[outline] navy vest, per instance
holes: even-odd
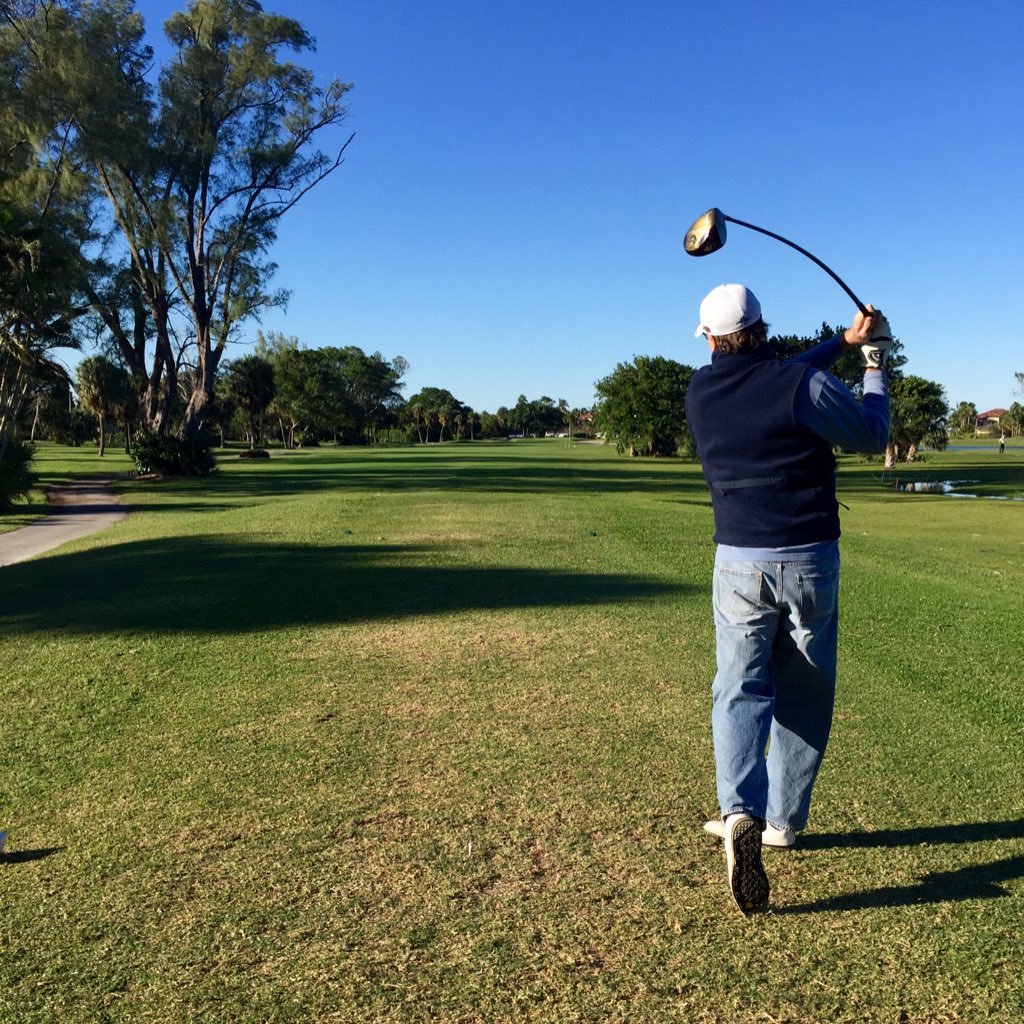
[[[840,531],[835,485],[835,462],[830,443],[797,422],[794,411],[795,394],[815,368],[807,364],[779,362],[765,345],[755,351],[736,354],[713,353],[711,365],[696,371],[686,393],[686,416],[711,493],[717,543],[742,547],[776,548],[838,539]]]

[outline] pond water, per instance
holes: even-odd
[[[958,488],[981,482],[977,480],[954,480],[952,481],[923,481],[902,483],[897,481],[893,488],[899,491],[904,491],[908,493],[920,493],[939,494],[959,498],[976,498],[983,497],[989,500],[1014,501],[1024,501],[1024,497],[1013,497],[994,495],[980,496],[976,494],[964,492]]]
[[[949,445],[942,450],[948,452],[965,452],[977,454],[1000,454],[998,448],[998,440],[990,445],[961,446]],[[922,450],[932,451],[936,449],[927,448]]]

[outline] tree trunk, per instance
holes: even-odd
[[[913,443],[908,446],[906,457],[906,462],[915,462],[918,449],[918,443]]]
[[[895,467],[898,453],[896,446],[891,443],[886,446],[884,468],[891,469]]]
[[[145,409],[148,414],[147,428],[153,433],[159,435],[165,434],[170,423],[172,403],[177,392],[177,367],[174,359],[165,313],[163,319],[157,321],[156,351],[154,355],[153,369],[147,381],[145,401]]]
[[[102,412],[99,416],[99,456],[104,456],[105,452],[105,420]]]
[[[179,434],[182,440],[190,440],[201,427],[205,416],[205,409],[214,399],[216,371],[221,356],[222,346],[214,348],[211,343],[209,317],[199,310],[193,310],[196,330],[196,338],[195,343],[198,356],[197,373],[193,391],[186,408]],[[196,271],[198,284],[203,280],[201,267]],[[205,294],[197,289],[196,294]]]

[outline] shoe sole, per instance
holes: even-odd
[[[704,831],[720,840],[724,840],[724,823],[719,819],[712,819],[705,822],[703,827]],[[796,845],[796,839],[789,843],[779,842],[772,841],[766,838],[765,832],[762,832],[762,849],[768,849],[782,851],[793,850]]]
[[[770,893],[770,885],[761,860],[761,830],[757,822],[752,819],[746,819],[736,823],[732,831],[732,864],[729,881],[733,897],[740,911],[746,915],[761,912],[767,909]]]

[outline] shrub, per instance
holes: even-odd
[[[187,440],[140,431],[133,437],[130,454],[138,472],[158,474],[164,476],[207,476],[215,469],[216,461],[212,452],[216,439],[210,432],[201,431]]]
[[[52,440],[71,447],[80,447],[86,442],[96,439],[98,428],[98,422],[91,414],[77,407],[70,411],[65,408],[51,408],[46,410],[44,406],[44,415],[41,419],[36,436],[45,440]]]
[[[35,445],[25,441],[11,441],[0,458],[0,509],[9,509],[15,499],[27,497],[31,489],[33,478],[31,471],[31,464],[36,451]]]
[[[678,454],[690,462],[698,463],[701,461],[698,455],[695,440],[688,430],[683,437],[677,438],[678,448]]]
[[[261,448],[256,448],[254,449],[246,449],[239,452],[239,458],[246,459],[270,459],[270,452]]]
[[[377,444],[410,444],[414,443],[418,440],[418,436],[415,427],[411,426],[407,428],[396,427],[383,429],[378,431],[376,437]]]

